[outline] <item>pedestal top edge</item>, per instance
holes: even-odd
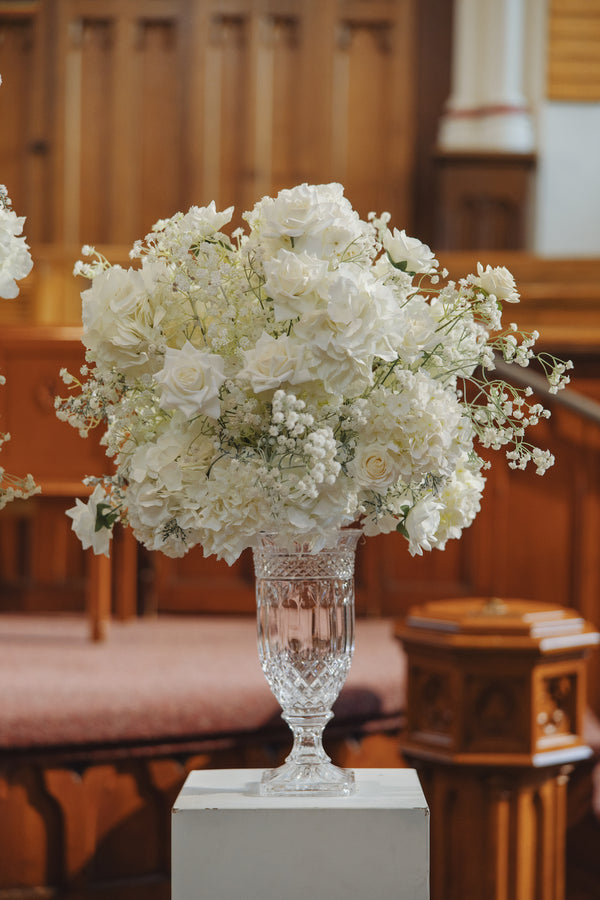
[[[415,769],[401,768],[395,769],[355,769],[356,789],[354,794],[348,797],[290,796],[260,796],[258,788],[263,769],[236,769],[196,770],[190,773],[173,807],[174,814],[180,811],[237,810],[283,810],[287,809],[318,810],[375,810],[421,810],[428,815],[428,806]]]

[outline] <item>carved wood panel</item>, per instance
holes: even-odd
[[[70,244],[129,243],[147,233],[154,222],[192,204],[236,205],[238,217],[263,195],[302,181],[341,180],[361,214],[388,207],[400,226],[409,224],[414,134],[414,88],[411,26],[414,0],[381,0],[369,3],[334,0],[239,0],[225,4],[210,0],[38,0],[19,18],[0,9],[0,26],[6,47],[3,56],[4,86],[0,95],[0,158],[2,177],[14,183],[14,202],[27,218],[30,239]]]
[[[30,900],[35,897],[67,897],[71,900],[167,900],[170,896],[170,843],[171,809],[189,771],[212,768],[264,768],[282,763],[289,750],[289,734],[281,736],[250,738],[239,743],[220,741],[221,749],[192,746],[165,751],[154,748],[116,748],[114,753],[96,748],[90,753],[83,749],[67,759],[55,758],[27,761],[5,750],[0,764],[0,899],[5,900]],[[357,767],[403,767],[397,731],[368,734],[361,738],[339,734],[327,740],[327,750],[336,764]]]

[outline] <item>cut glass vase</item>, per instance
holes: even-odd
[[[265,771],[259,788],[262,794],[345,796],[354,792],[354,772],[334,766],[323,747],[322,738],[324,728],[333,715],[331,708],[347,677],[354,649],[354,566],[356,545],[361,534],[359,528],[337,532],[331,546],[315,551],[316,541],[303,537],[290,545],[275,534],[261,534],[253,551],[256,579],[258,648],[261,665],[270,687],[282,708],[282,716],[292,730],[294,739],[292,751],[281,767]]]

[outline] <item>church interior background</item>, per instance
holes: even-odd
[[[8,381],[0,391],[0,420],[13,439],[2,447],[2,464],[9,471],[32,472],[43,492],[0,512],[0,694],[6,695],[12,726],[0,727],[0,899],[87,898],[166,900],[169,895],[169,810],[187,772],[195,768],[261,766],[282,752],[283,738],[272,721],[259,727],[251,715],[234,729],[236,681],[218,655],[215,616],[234,625],[233,654],[250,633],[254,596],[251,559],[246,554],[230,568],[195,551],[176,561],[142,550],[122,533],[110,564],[100,563],[81,550],[64,512],[81,493],[83,476],[104,470],[104,449],[91,437],[85,441],[55,418],[54,397],[62,389],[58,370],[82,364],[80,281],[71,274],[83,244],[94,244],[112,261],[127,264],[129,247],[158,220],[195,205],[235,206],[234,222],[262,196],[296,184],[339,181],[359,214],[388,210],[395,225],[430,245],[452,275],[474,270],[478,261],[510,268],[521,292],[520,326],[540,330],[543,346],[575,363],[566,397],[551,399],[552,418],[538,429],[558,461],[544,479],[497,465],[490,471],[481,513],[463,538],[443,552],[411,558],[390,534],[369,539],[359,552],[356,611],[369,627],[373,646],[413,605],[448,597],[522,597],[571,608],[597,629],[600,621],[600,0],[4,0],[0,5],[0,176],[24,225],[35,266],[16,299],[0,305],[0,370]],[[561,896],[536,869],[519,893],[480,895],[519,900],[588,900],[599,895],[599,786],[600,729],[591,717],[587,739],[597,755],[574,769],[565,801],[566,873]],[[367,673],[377,685],[378,715],[353,711],[332,738],[332,754],[349,766],[401,766],[404,714],[398,642],[390,636],[378,652],[395,674]],[[172,658],[151,628],[184,624],[191,629],[188,656],[165,695],[158,689]],[[138,732],[123,726],[121,741],[99,737],[111,702],[126,693],[143,708]],[[106,663],[97,697],[83,697],[66,732],[60,712],[92,658]],[[206,691],[215,691],[223,718],[200,729],[191,705],[177,733],[163,725],[174,709],[200,701]],[[37,679],[46,677],[46,650],[61,643],[61,676],[53,683],[56,711],[39,704]],[[10,700],[14,666],[30,672],[30,707],[16,715]],[[588,660],[587,708],[600,714],[600,661],[596,652]],[[480,897],[449,883],[434,888],[434,900]],[[129,641],[143,646],[146,625],[149,646],[126,660]]]

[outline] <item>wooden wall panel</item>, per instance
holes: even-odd
[[[26,170],[19,161],[28,156],[28,144],[31,139],[30,102],[33,86],[32,80],[34,49],[34,16],[14,16],[0,21],[0,74],[2,78],[0,89],[0,164],[1,182],[6,184],[15,209],[20,209],[27,199]]]
[[[0,135],[0,161],[17,186],[14,200],[23,214],[32,216],[30,238],[62,245],[131,242],[148,232],[153,222],[195,204],[235,205],[239,216],[263,195],[305,181],[341,180],[360,213],[388,208],[399,225],[410,226],[415,104],[413,0],[266,0],[127,0],[41,0],[26,6],[28,14],[17,19],[0,9],[0,26],[7,35],[7,85],[0,98],[9,128]]]
[[[600,0],[552,0],[549,13],[547,92],[548,99],[576,102],[596,102],[600,100]]]
[[[534,184],[536,159],[532,154],[467,151],[439,152],[436,157],[438,195],[435,210],[435,230],[433,246],[439,250],[481,250],[500,249],[509,251],[522,250],[527,246],[530,227],[531,201]]]
[[[140,213],[136,227],[138,236],[148,233],[153,222],[170,216],[183,205],[180,162],[181,132],[181,111],[182,80],[178,62],[180,23],[173,20],[156,21],[149,19],[139,23],[136,44],[136,51],[140,59],[137,76],[139,112],[139,126],[136,147],[139,163],[137,190],[140,198]]]
[[[131,242],[149,231],[153,222],[176,211],[181,201],[181,176],[180,171],[182,103],[181,4],[145,1],[117,5],[99,0],[82,4],[81,0],[58,0],[56,23],[58,35],[56,100],[57,108],[57,128],[55,136],[55,189],[57,193],[57,214],[53,230],[54,240],[69,243]]]
[[[210,44],[207,55],[206,94],[209,103],[205,124],[208,156],[211,162],[203,190],[204,196],[214,197],[217,208],[226,208],[243,197],[245,201],[242,205],[245,210],[247,204],[244,163],[248,142],[249,118],[250,112],[246,99],[249,45],[249,21],[241,16],[222,16],[214,19],[210,32]]]
[[[44,12],[40,1],[19,5],[7,4],[10,9],[4,12],[0,5],[0,73],[3,82],[0,88],[0,182],[6,185],[17,215],[27,215],[26,232],[30,241],[44,241],[50,238],[51,199],[48,134],[47,129],[50,113],[49,106],[48,61],[47,47],[43,37]],[[34,311],[23,304],[3,304],[3,314],[6,321],[17,321],[34,316]]]
[[[270,155],[270,190],[275,192],[303,181],[304,176],[298,150],[303,138],[304,124],[300,121],[299,112],[301,108],[303,88],[302,82],[298,75],[300,71],[301,57],[300,47],[302,38],[300,20],[297,16],[272,16],[270,23],[270,38],[271,44],[269,81],[272,86],[273,96],[272,147]]]
[[[114,95],[114,54],[115,32],[114,23],[106,19],[88,19],[71,23],[66,89],[67,99],[66,114],[68,118],[66,139],[71,145],[73,156],[74,171],[68,180],[75,185],[72,202],[77,207],[72,211],[75,218],[68,238],[75,240],[84,234],[89,235],[88,243],[93,244],[108,241],[110,236],[110,191],[106,189],[111,179],[111,102]],[[82,192],[85,196],[86,203],[81,202]]]
[[[413,165],[412,151],[407,144],[406,135],[412,104],[412,87],[407,90],[406,76],[409,60],[400,54],[409,48],[400,48],[398,38],[404,26],[388,17],[353,19],[344,17],[338,26],[334,64],[333,129],[333,178],[351,187],[350,199],[361,215],[366,216],[370,210],[380,211],[387,209],[392,196],[395,204],[395,221],[404,224],[409,218],[412,197],[407,176]],[[399,61],[407,68],[402,71]]]

